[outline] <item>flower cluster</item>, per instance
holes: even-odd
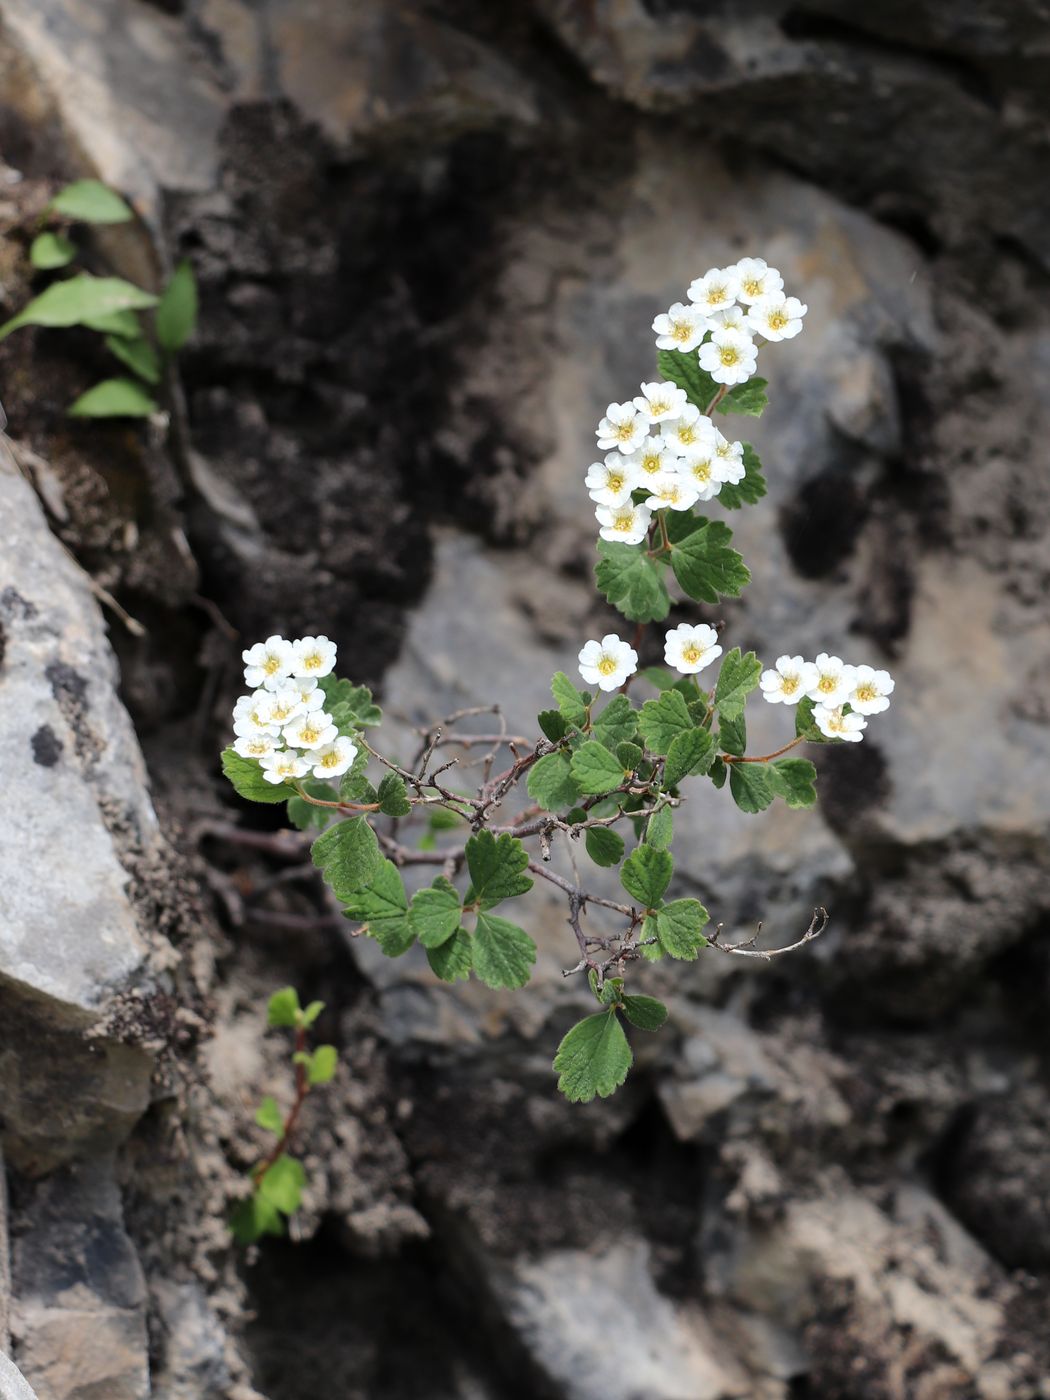
[[[608,634],[599,641],[590,639],[580,651],[578,659],[580,674],[587,683],[597,685],[603,692],[619,688],[637,670],[638,656],[635,649],[615,634]],[[683,623],[665,633],[664,655],[666,664],[683,674],[696,674],[723,654],[716,629],[708,624],[694,625]]]
[[[349,769],[358,753],[357,745],[339,734],[331,715],[325,711],[325,693],[318,682],[332,673],[336,659],[336,646],[325,636],[310,636],[291,641],[274,634],[243,652],[245,683],[255,689],[237,700],[233,713],[235,740],[234,749],[241,757],[257,760],[267,781],[276,785],[309,775],[319,779],[338,777]]]
[[[719,384],[734,385],[746,382],[755,372],[758,349],[754,339],[756,335],[769,342],[793,338],[800,332],[808,307],[794,297],[784,296],[782,275],[760,258],[745,258],[726,268],[712,268],[691,283],[687,294],[691,305],[676,303],[652,322],[658,348],[688,352],[698,348],[699,365]]]
[[[689,510],[695,503],[712,499],[726,482],[739,483],[745,475],[742,443],[726,439],[709,417],[688,401],[685,391],[670,382],[641,384],[641,394],[630,402],[610,404],[597,430],[599,449],[611,449],[602,461],[591,464],[585,483],[594,502],[602,539],[636,545],[646,537],[654,510]],[[636,502],[635,492],[646,492],[644,499]]]
[[[867,665],[853,666],[828,653],[820,653],[814,662],[805,661],[803,657],[783,655],[776,660],[775,667],[763,672],[759,682],[764,698],[771,703],[796,704],[806,697],[814,702],[813,720],[826,737],[859,743],[867,726],[867,716],[881,712],[889,707],[894,681],[887,671],[874,669]]]

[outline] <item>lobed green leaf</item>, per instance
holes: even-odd
[[[656,934],[661,947],[670,957],[681,960],[694,960],[700,949],[708,945],[702,931],[709,919],[708,911],[695,899],[685,898],[666,904],[656,912]]]
[[[673,871],[673,860],[670,853],[650,845],[640,845],[625,861],[621,870],[621,882],[629,894],[644,907],[651,908],[658,905],[670,881]]]
[[[409,922],[419,941],[425,948],[438,948],[454,936],[459,928],[462,915],[462,904],[458,892],[446,877],[438,876],[430,888],[418,890],[413,897],[409,913]]]
[[[341,821],[327,829],[314,841],[311,854],[314,865],[320,869],[326,882],[339,900],[345,904],[352,903],[353,896],[370,887],[386,863],[382,860],[374,831],[362,816]]]
[[[714,694],[714,703],[721,719],[735,720],[742,716],[747,696],[758,686],[762,670],[762,664],[753,651],[743,654],[738,646],[724,656]]]
[[[223,772],[240,796],[248,800],[266,803],[280,803],[297,796],[295,789],[287,784],[271,784],[265,779],[263,771],[257,761],[241,757],[231,746],[222,751],[221,760]]]
[[[373,936],[386,956],[397,957],[405,953],[415,940],[415,930],[410,922],[408,901],[402,877],[397,867],[390,860],[381,860],[369,885],[342,897],[345,918],[363,922],[365,932]]]
[[[507,920],[487,912],[478,915],[473,937],[473,966],[478,977],[490,988],[519,988],[528,982],[536,956],[536,945],[523,929]]]
[[[570,1102],[589,1102],[597,1095],[604,1098],[610,1095],[624,1082],[633,1060],[631,1049],[614,1010],[596,1012],[571,1028],[560,1043],[553,1065],[554,1070],[559,1073],[558,1088]]]
[[[644,543],[636,546],[600,539],[598,543],[599,560],[595,569],[597,587],[611,604],[628,620],[642,623],[663,620],[670,612],[670,598],[663,577],[664,567],[648,556]]]
[[[505,833],[496,838],[486,829],[467,839],[465,851],[472,884],[464,900],[464,906],[476,903],[483,910],[493,907],[504,900],[521,895],[532,887],[533,879],[522,873],[528,863],[528,855],[520,840]]]

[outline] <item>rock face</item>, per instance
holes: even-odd
[[[30,294],[24,251],[56,179],[94,171],[134,196],[148,224],[93,243],[91,257],[141,277],[188,255],[202,285],[201,329],[178,366],[187,420],[172,437],[64,420],[64,406],[103,362],[92,340],[23,330],[0,345],[0,377],[26,479],[0,460],[1,770],[10,800],[0,823],[0,1112],[11,1200],[12,1351],[44,1400],[296,1400],[315,1391],[358,1400],[444,1400],[1031,1400],[1049,1394],[1046,1037],[1050,868],[1048,400],[1045,4],[631,0],[325,4],[308,0],[0,0],[3,184],[5,313]],[[801,956],[765,968],[726,958],[644,973],[672,1010],[666,1030],[638,1044],[631,1082],[612,1100],[572,1110],[553,1093],[550,1051],[581,1005],[562,903],[539,896],[529,909],[540,958],[526,994],[436,984],[421,956],[388,961],[332,918],[310,873],[229,838],[244,813],[214,778],[243,637],[323,629],[393,711],[412,721],[500,699],[512,729],[531,733],[551,673],[612,624],[590,584],[594,529],[582,484],[599,412],[651,372],[650,321],[705,268],[751,252],[769,257],[810,306],[803,337],[766,351],[771,409],[747,427],[768,469],[769,499],[732,521],[755,581],[742,601],[673,615],[724,622],[732,645],[880,659],[898,678],[893,706],[860,746],[822,751],[820,810],[749,817],[705,791],[678,814],[679,878],[728,925],[787,943],[825,903],[832,928]],[[319,1000],[347,1067],[303,1120],[310,1186],[295,1242],[236,1259],[223,1220],[258,1149],[250,1105],[286,1087],[286,1047],[260,1024],[267,991],[291,981]],[[104,628],[87,582],[47,526],[147,628],[143,638]],[[785,717],[764,706],[751,721],[755,742],[783,742]]]

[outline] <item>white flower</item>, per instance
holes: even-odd
[[[294,670],[296,677],[318,679],[330,674],[335,666],[337,650],[336,645],[324,635],[314,637],[308,636],[294,642],[295,659]]]
[[[703,450],[678,461],[677,469],[682,476],[691,479],[699,501],[706,501],[714,498],[720,492],[723,482],[718,472],[713,444],[709,444]]]
[[[677,458],[677,454],[671,450],[663,436],[658,437],[650,436],[642,444],[638,451],[627,459],[632,465],[635,473],[635,484],[641,487],[647,487],[656,476],[671,470]]]
[[[233,746],[236,753],[245,758],[260,760],[276,752],[278,741],[272,734],[260,731],[253,734],[244,735],[236,738]]]
[[[336,739],[338,732],[329,714],[322,710],[315,710],[305,714],[301,714],[285,727],[283,735],[285,741],[289,746],[302,749],[317,749],[332,742]]]
[[[813,718],[822,734],[829,738],[836,738],[851,742],[859,742],[863,737],[863,731],[867,726],[867,721],[862,715],[854,713],[844,714],[841,706],[833,708],[822,704],[816,704],[813,710]]]
[[[670,509],[680,511],[690,509],[699,498],[699,490],[691,478],[676,471],[669,471],[658,475],[648,482],[648,487],[652,492],[644,504],[651,509]]]
[[[280,725],[272,718],[272,692],[260,688],[248,696],[241,696],[235,704],[233,715],[233,730],[235,735],[241,737],[263,733],[274,735],[279,733]]]
[[[317,679],[310,677],[303,677],[293,676],[283,683],[289,686],[293,686],[298,690],[306,708],[313,709],[324,703],[324,694],[319,690]]]
[[[707,624],[692,625],[683,623],[666,632],[664,654],[666,664],[685,674],[695,674],[722,655],[722,648],[717,644],[718,634],[715,628]]]
[[[817,668],[811,663],[805,661],[801,655],[793,656],[783,655],[776,660],[775,668],[764,671],[760,679],[760,685],[764,698],[772,703],[796,704],[808,694],[818,679]]]
[[[605,457],[604,462],[593,463],[589,468],[585,482],[592,500],[603,506],[618,507],[629,501],[632,490],[637,483],[637,470],[634,456],[627,456],[618,452],[612,452]]]
[[[690,300],[699,306],[705,316],[710,317],[716,312],[728,308],[736,301],[739,289],[739,282],[735,267],[709,269],[702,277],[696,279],[691,283],[687,294]]]
[[[756,367],[756,348],[750,334],[728,328],[719,328],[714,331],[709,342],[701,346],[698,355],[700,365],[717,383],[731,385],[745,382],[754,374]]]
[[[358,754],[358,747],[347,737],[339,736],[333,741],[313,750],[308,757],[308,762],[313,765],[313,776],[318,779],[332,778],[342,775],[350,768]]]
[[[855,668],[845,663],[837,656],[822,653],[817,656],[815,664],[816,676],[805,693],[816,702],[830,709],[840,706],[848,700],[853,689],[856,675]]]
[[[596,684],[603,692],[618,689],[637,669],[638,653],[615,634],[608,634],[599,641],[589,639],[579,653],[579,671],[584,680],[590,684]]]
[[[271,693],[270,712],[271,723],[282,727],[307,710],[307,706],[298,687],[293,684],[282,686]]]
[[[715,430],[710,418],[701,414],[699,409],[693,404],[687,404],[681,415],[676,419],[663,425],[661,436],[662,443],[677,457],[689,456],[695,451],[701,450],[711,437]]]
[[[751,306],[746,319],[751,330],[772,342],[795,337],[802,329],[802,317],[808,312],[808,307],[796,298],[775,295],[762,297]]]
[[[634,505],[628,501],[624,505],[615,508],[598,506],[595,513],[601,527],[599,531],[600,537],[608,541],[630,544],[640,543],[646,536],[651,519],[651,511],[645,506]]]
[[[730,441],[716,428],[713,453],[714,473],[721,482],[736,484],[744,478],[746,469],[743,460],[743,444],[738,441]]]
[[[764,297],[771,296],[781,292],[783,287],[783,278],[778,270],[769,266],[762,258],[745,258],[738,261],[735,268],[739,280],[738,299],[742,302],[749,305]]]
[[[854,687],[849,696],[849,702],[852,710],[863,715],[875,714],[883,711],[889,707],[889,695],[893,692],[895,683],[889,673],[884,670],[876,670],[866,665],[855,667]]]
[[[275,785],[301,778],[308,772],[309,762],[300,754],[290,749],[270,754],[262,759],[260,764],[265,780]]]
[[[632,401],[620,404],[613,403],[608,406],[606,415],[601,421],[596,431],[598,448],[602,450],[618,449],[625,454],[634,453],[648,433],[648,423],[640,414]]]
[[[263,686],[274,690],[291,674],[294,662],[293,644],[275,633],[264,641],[242,652],[242,658],[245,663],[245,683],[254,688]]]
[[[717,312],[708,318],[708,328],[712,331],[723,329],[732,329],[750,335],[750,329],[746,322],[746,308],[734,305],[723,310]]]
[[[656,346],[661,349],[687,351],[695,349],[703,340],[707,330],[707,318],[699,308],[678,302],[672,305],[667,313],[658,315],[652,324],[652,329],[657,332]]]
[[[687,393],[670,381],[658,383],[643,383],[640,387],[643,395],[635,397],[633,401],[640,414],[651,424],[679,417],[688,402]]]

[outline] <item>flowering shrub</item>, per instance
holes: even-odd
[[[787,947],[761,951],[755,939],[727,944],[696,898],[665,898],[672,882],[674,813],[693,778],[712,782],[747,813],[759,813],[778,799],[795,809],[814,805],[816,768],[809,759],[787,753],[800,745],[861,741],[870,716],[887,708],[894,683],[887,672],[821,652],[813,661],[784,654],[766,669],[755,653],[722,648],[719,627],[686,621],[664,632],[664,667],[637,667],[645,626],[664,621],[672,607],[667,571],[685,598],[709,604],[738,596],[750,577],[727,525],[693,509],[714,499],[731,512],[760,500],[767,488],[752,445],[725,437],[712,414],[759,416],[767,405],[766,381],[755,374],[759,353],[800,333],[807,307],[783,292],[783,277],[761,259],[748,258],[695,279],[684,302],[656,317],[659,380],[641,384],[639,396],[609,406],[596,431],[603,460],[590,465],[585,480],[599,525],[597,585],[635,631],[630,642],[612,632],[584,643],[577,660],[585,691],[561,671],[552,678],[553,707],[538,715],[539,739],[496,733],[461,733],[466,718],[499,713],[498,706],[462,711],[420,732],[419,753],[404,767],[365,737],[383,718],[369,691],[335,674],[336,648],[326,637],[270,638],[244,651],[246,693],[234,708],[235,743],[223,755],[224,770],[242,797],[287,805],[290,821],[313,837],[312,857],[345,914],[391,958],[420,944],[436,977],[451,982],[475,976],[492,988],[524,987],[537,954],[533,940],[505,911],[542,878],[565,895],[577,961],[564,974],[585,973],[598,1008],[567,1032],[553,1060],[560,1090],[573,1102],[608,1096],[624,1081],[633,1059],[623,1022],[655,1032],[668,1016],[662,1002],[626,988],[638,960],[694,960],[705,947],[730,955],[770,958],[790,952],[822,933],[828,914],[819,908],[805,933]],[[745,703],[754,690],[795,712],[794,735],[772,754],[748,754]],[[559,875],[548,864],[556,841],[583,848],[594,866],[619,869],[621,898]],[[485,749],[482,783],[470,795],[450,786],[456,760],[437,762],[446,745]],[[291,1135],[286,1117],[266,1112],[283,1150],[252,1178],[259,1196]],[[403,869],[440,867],[432,883],[408,892]],[[280,1210],[298,1202],[289,1168],[282,1168]],[[615,917],[600,932],[584,919],[595,908]],[[513,817],[504,808],[521,784],[528,798]],[[630,691],[636,681],[653,692],[638,704]],[[275,1225],[271,1210],[259,1229]]]

